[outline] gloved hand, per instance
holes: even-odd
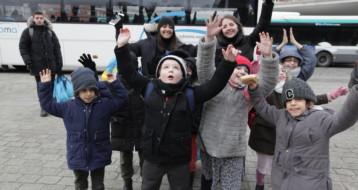
[[[87,54],[87,56],[84,52],[81,57],[80,55],[80,59],[78,59],[79,62],[83,64],[84,67],[90,68],[93,72],[97,73],[96,66],[95,62],[92,59],[90,54]]]
[[[334,100],[340,96],[345,95],[348,93],[348,89],[344,87],[340,87],[334,91],[330,93],[329,92],[329,96],[330,96],[332,100]]]
[[[57,76],[61,76],[64,75],[62,71],[62,67],[58,67],[57,66],[56,71]]]

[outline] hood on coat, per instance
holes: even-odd
[[[46,27],[47,26],[48,29],[51,30],[53,29],[53,25],[52,25],[51,21],[44,17],[44,22]],[[31,20],[33,20],[33,16],[30,16],[27,21],[27,26],[30,27],[34,26],[35,25],[33,21]]]
[[[303,61],[303,58],[302,57],[297,50],[298,49],[290,48],[286,48],[288,49],[283,49],[280,53],[279,58],[282,64],[284,59],[285,58],[290,56],[295,57],[299,60],[299,64],[297,65],[301,66]]]
[[[158,32],[157,29],[158,24],[155,22],[151,23],[148,23],[144,24],[144,30],[148,38],[150,36],[155,36],[157,33]]]

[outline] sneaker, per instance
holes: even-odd
[[[115,25],[121,20],[121,17],[125,16],[123,15],[125,14],[116,12],[112,19],[109,21],[109,24],[114,26]]]
[[[41,108],[40,116],[42,117],[46,117],[48,115],[46,111],[42,109]]]

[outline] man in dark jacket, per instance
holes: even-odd
[[[28,19],[27,23],[28,27],[24,30],[21,36],[19,45],[20,53],[24,62],[26,66],[29,70],[31,75],[35,76],[36,83],[40,82],[39,72],[45,69],[50,69],[52,74],[52,85],[53,85],[55,74],[61,74],[62,66],[63,65],[60,45],[58,39],[56,35],[52,29],[52,25],[50,21],[44,17],[42,12],[37,11]],[[41,107],[41,116],[43,117],[47,116],[47,114]],[[38,90],[38,84],[37,87]]]

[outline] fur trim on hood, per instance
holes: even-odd
[[[46,27],[47,26],[48,29],[51,30],[53,29],[53,25],[52,25],[51,21],[44,17],[44,22]],[[30,27],[34,26],[35,25],[33,21],[31,20],[33,20],[33,16],[30,16],[27,21],[27,26]]]
[[[158,31],[157,32],[157,28],[158,24],[155,22],[151,23],[148,23],[144,24],[144,30],[147,36],[152,36],[156,35]]]

